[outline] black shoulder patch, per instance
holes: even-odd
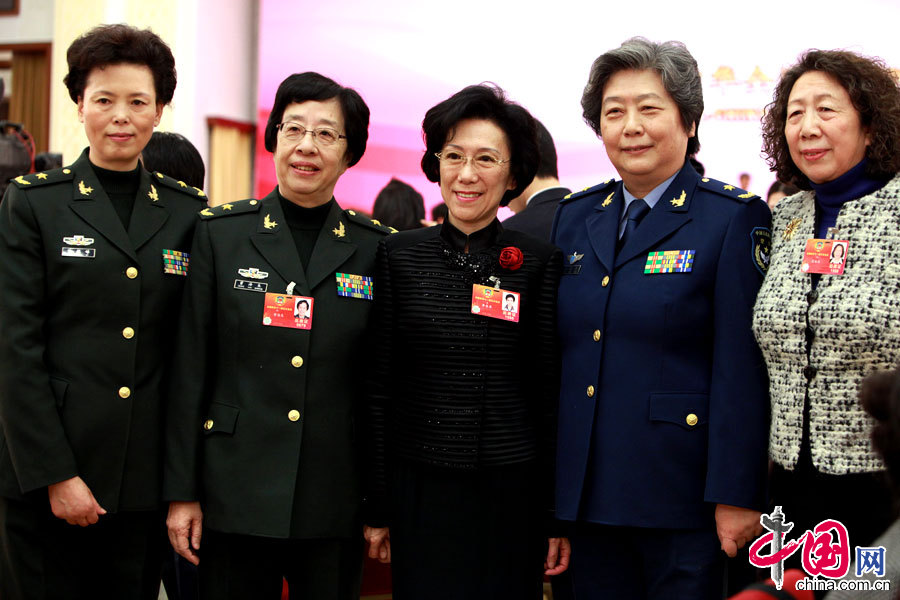
[[[604,190],[615,183],[616,181],[613,177],[599,184],[593,186],[587,187],[580,191],[570,193],[560,200],[560,203],[565,203],[585,197]]]
[[[703,177],[698,185],[705,190],[710,191],[722,196],[744,203],[748,203],[755,199],[760,200],[760,197],[755,194],[748,192],[737,187],[714,179]]]
[[[395,228],[383,225],[377,220],[369,218],[354,211],[356,210],[348,209],[343,211],[343,215],[350,221],[382,233],[387,234],[395,233],[398,231]]]
[[[206,199],[206,194],[201,190],[187,184],[182,181],[176,180],[160,172],[153,172],[153,179],[159,183],[168,187],[196,197]]]
[[[70,167],[53,169],[45,172],[41,172],[24,175],[13,178],[11,182],[21,189],[27,189],[48,184],[72,180],[74,176]]]
[[[260,205],[260,201],[255,199],[248,199],[224,204],[213,207],[209,207],[205,208],[199,212],[201,219],[206,220],[213,218],[253,212],[258,212]]]

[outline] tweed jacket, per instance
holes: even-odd
[[[772,261],[755,306],[754,329],[769,370],[772,416],[770,430],[770,458],[786,468],[793,469],[799,457],[803,427],[804,398],[808,392],[810,405],[810,442],[813,465],[821,472],[832,474],[862,473],[883,469],[883,464],[870,445],[871,419],[858,404],[857,393],[860,381],[871,372],[897,367],[900,352],[900,175],[896,175],[887,185],[871,194],[845,204],[837,217],[838,239],[850,240],[843,276],[822,275],[814,291],[810,276],[800,271],[806,241],[815,235],[815,193],[804,191],[780,202],[774,214]],[[807,323],[813,335],[807,356],[806,331]]]

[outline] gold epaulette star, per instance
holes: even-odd
[[[379,220],[373,219],[371,220],[373,224],[378,225],[380,226],[381,224]]]
[[[730,191],[735,189],[735,186],[726,184],[723,189],[726,191]]]
[[[176,182],[178,183],[180,187],[188,187],[188,185],[182,181],[181,182],[180,180]]]
[[[345,237],[345,228],[342,222],[339,221],[338,227],[334,228],[333,232],[336,237],[341,238]]]
[[[158,201],[159,198],[155,187],[151,184],[150,189],[148,193],[148,197],[154,202]]]
[[[25,180],[23,176],[19,176],[15,178],[15,181],[23,185],[31,185],[31,182]]]
[[[200,210],[200,214],[206,216],[213,216],[214,213],[208,208],[204,208],[201,212]]]
[[[751,192],[746,192],[746,193],[739,195],[738,198],[745,199],[747,199],[752,197],[755,195]]]
[[[266,214],[264,218],[264,227],[267,229],[272,229],[276,227],[277,226],[277,222],[273,220],[270,219],[270,214]]]
[[[46,173],[37,173],[36,175],[37,179],[44,180],[48,177]]]
[[[93,190],[93,188],[85,185],[83,180],[81,180],[78,185],[79,189],[79,192],[83,195],[87,196],[91,194]]]
[[[611,192],[602,203],[601,205],[602,207],[606,207],[610,204],[611,204],[613,198],[615,194],[615,192]]]
[[[222,205],[222,209],[226,211],[231,210],[232,210],[233,206],[233,205],[229,203],[227,204]]]
[[[685,190],[682,190],[681,195],[678,197],[671,200],[670,203],[675,207],[682,207],[686,199],[686,194]]]
[[[200,189],[193,186],[192,186],[195,191],[196,191],[198,196],[200,197],[204,197],[206,196],[204,192]]]

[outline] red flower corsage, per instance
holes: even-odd
[[[503,268],[511,270],[517,270],[522,266],[524,259],[523,253],[519,248],[510,246],[502,249],[499,258],[499,263]]]

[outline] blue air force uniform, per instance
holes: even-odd
[[[559,412],[556,507],[558,519],[584,523],[641,528],[710,530],[715,534],[714,509],[720,503],[761,510],[764,506],[768,412],[764,365],[750,328],[753,304],[768,262],[770,214],[767,206],[756,196],[715,180],[700,177],[687,162],[621,250],[615,250],[625,201],[622,182],[611,180],[561,200],[551,240],[565,252],[565,262],[558,302],[563,371]]]

